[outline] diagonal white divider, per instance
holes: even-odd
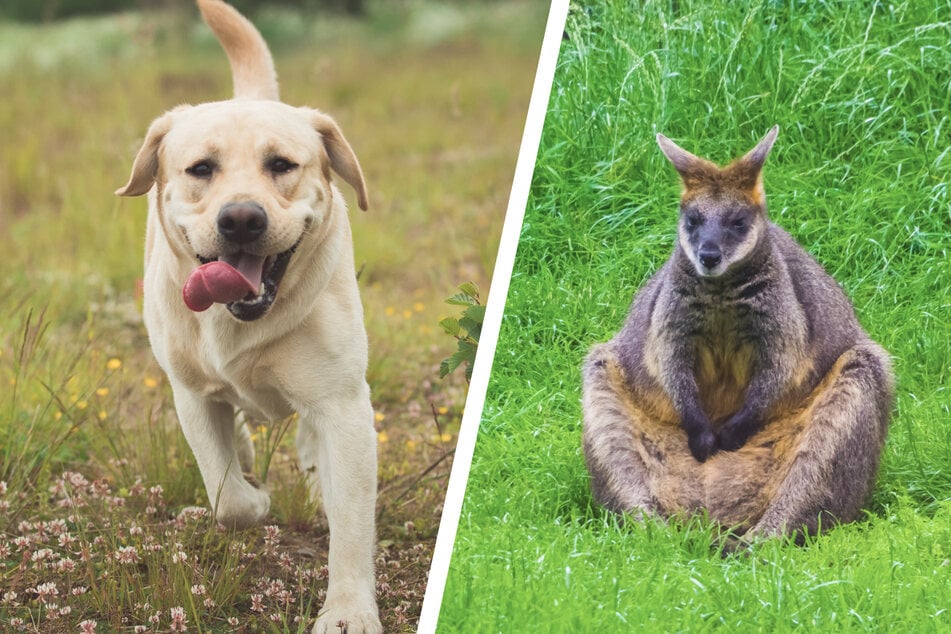
[[[420,634],[435,632],[479,427],[506,300],[544,122],[569,6],[568,0],[554,0],[550,9],[516,168],[486,308],[486,312],[457,444],[418,628]]]

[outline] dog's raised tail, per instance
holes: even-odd
[[[215,34],[228,56],[232,71],[235,99],[253,99],[280,100],[276,73],[272,57],[265,41],[253,24],[232,7],[221,0],[196,0],[204,20]]]

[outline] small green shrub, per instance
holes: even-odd
[[[447,304],[465,307],[460,318],[446,317],[438,323],[446,333],[454,337],[458,341],[457,351],[449,357],[443,360],[440,365],[440,378],[444,378],[457,369],[460,365],[465,364],[465,377],[467,382],[471,381],[472,369],[478,345],[485,313],[485,306],[480,303],[478,286],[471,282],[466,282],[459,287],[460,292],[446,300]]]

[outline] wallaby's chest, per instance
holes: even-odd
[[[729,304],[715,303],[695,316],[697,328],[689,344],[692,348],[694,362],[693,373],[698,386],[702,407],[714,421],[732,414],[742,406],[746,388],[754,372],[757,354],[755,337],[751,326],[744,317],[744,312]]]

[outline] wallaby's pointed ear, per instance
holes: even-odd
[[[325,114],[314,110],[314,128],[322,137],[330,162],[330,167],[348,183],[356,192],[358,206],[365,212],[368,208],[368,198],[366,186],[360,166],[352,149],[334,120]]]
[[[779,125],[774,125],[752,150],[730,165],[726,170],[735,180],[739,185],[752,189],[762,196],[762,187],[761,174],[764,163],[776,140],[779,129]]]
[[[716,166],[710,162],[691,153],[681,148],[663,134],[658,133],[656,137],[657,143],[664,154],[677,170],[686,186],[689,187],[709,177],[711,173],[716,171]]]
[[[130,178],[127,184],[114,192],[120,196],[137,196],[147,193],[154,183],[159,166],[159,150],[165,136],[171,128],[171,113],[167,113],[151,124],[144,141],[134,161]]]
[[[777,138],[779,129],[779,125],[774,125],[758,144],[743,157],[739,161],[746,163],[758,171],[761,170],[763,165]]]
[[[679,172],[689,171],[704,160],[681,148],[668,138],[659,132],[656,136],[657,143],[664,154]]]

